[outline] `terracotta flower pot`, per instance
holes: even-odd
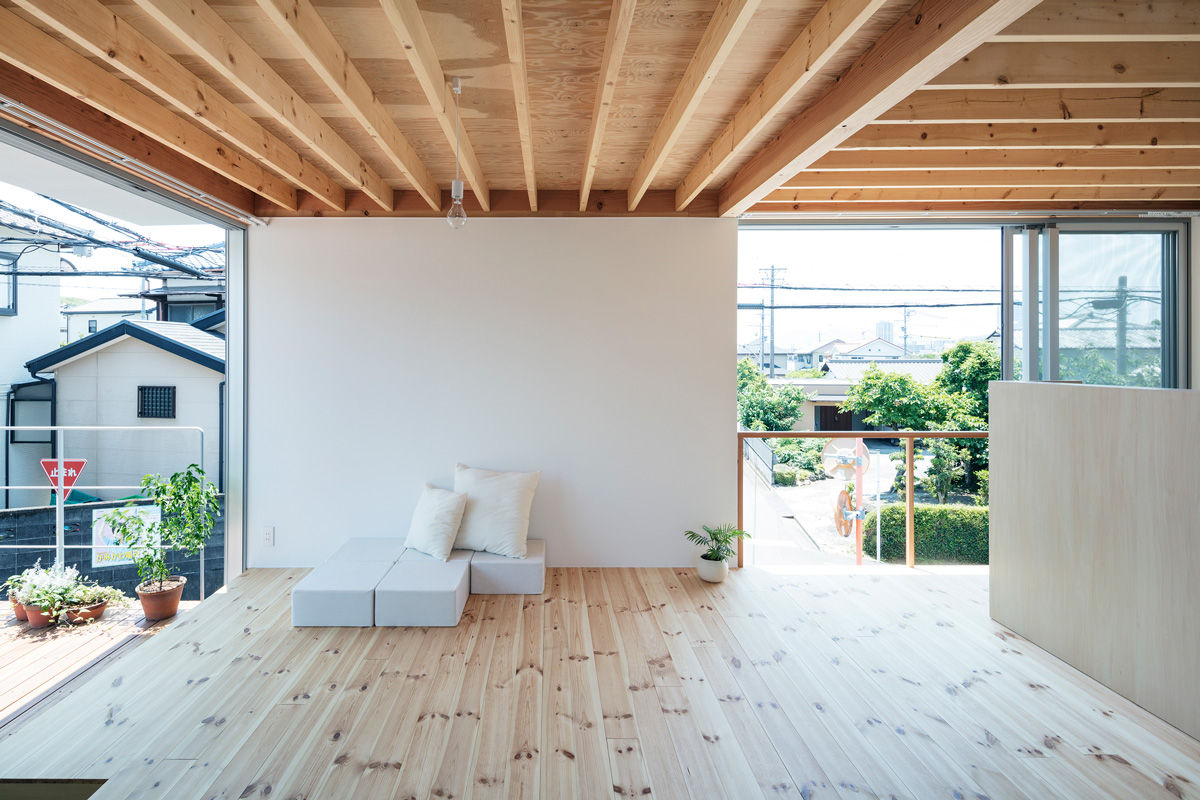
[[[25,610],[30,628],[38,629],[47,627],[54,622],[56,615],[50,611],[45,610],[38,606],[25,606]]]
[[[14,614],[17,620],[22,621],[27,621],[27,615],[24,607],[21,603],[17,601],[15,597],[10,596],[10,602],[12,606]]]
[[[181,576],[175,576],[162,583],[163,589],[159,590],[157,581],[147,581],[136,588],[146,619],[152,621],[165,619],[173,616],[177,613],[183,590],[187,579]]]
[[[723,581],[728,576],[728,565],[726,561],[714,561],[706,559],[701,556],[697,560],[697,570],[699,577],[708,582],[718,583]]]
[[[107,607],[107,602],[101,602],[90,606],[70,609],[65,610],[65,618],[70,623],[81,623],[100,618],[103,614]]]

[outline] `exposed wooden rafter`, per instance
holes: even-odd
[[[816,170],[925,170],[948,169],[1167,169],[1200,167],[1200,148],[1153,148],[1075,149],[1054,148],[1047,149],[991,150],[987,149],[880,151],[832,151],[810,166]]]
[[[453,97],[430,36],[416,4],[415,0],[379,0],[395,33],[450,147],[457,148],[465,181],[471,188],[484,210],[490,207],[489,186],[466,131],[456,124]],[[289,0],[260,0],[268,2],[283,3]]]
[[[597,91],[592,113],[579,196],[579,211],[587,210],[592,185],[599,160],[605,130],[625,49],[629,36],[637,0],[613,0],[600,71],[597,78]]]
[[[1041,42],[986,43],[927,83],[929,89],[983,89],[1013,87],[1048,88],[1200,87],[1200,41],[1194,42],[1062,42],[1049,46]]]
[[[117,77],[6,9],[0,9],[0,58],[117,119],[285,208],[294,209],[297,204],[295,188],[164,106],[130,86]]]
[[[1021,203],[1047,201],[1117,200],[1121,201],[1200,200],[1200,186],[1185,185],[1181,186],[1123,186],[993,187],[883,188],[793,189],[773,193],[759,202],[789,204],[819,202],[841,202],[851,204],[870,202],[907,202],[988,201],[1000,203]]]
[[[760,4],[761,0],[721,0],[718,5],[647,149],[639,165],[629,188],[629,208],[636,208],[642,197],[649,188],[687,125],[699,107],[700,103]]]
[[[975,121],[1001,123],[1034,123],[1044,121],[1112,122],[1147,120],[1170,122],[1200,122],[1200,90],[1191,88],[1126,88],[1122,89],[998,89],[987,91],[948,90],[923,90],[915,92],[878,117],[875,124],[902,124],[910,122],[942,123]]]
[[[1159,41],[1200,40],[1200,17],[1196,13],[1195,0],[1113,0],[1084,2],[1080,0],[1044,0],[1041,4],[994,37],[992,41],[1030,41],[1053,42],[1076,41]]]
[[[342,188],[317,167],[265,129],[218,92],[195,76],[148,38],[134,29],[96,0],[17,0],[17,5],[45,24],[74,42],[95,58],[103,59],[156,95],[249,155],[253,156],[281,176],[303,188],[337,211],[345,208],[345,194]]]
[[[1131,217],[1141,216],[1148,208],[1160,211],[1193,211],[1198,201],[1190,200],[1129,201],[1107,200],[1060,200],[1026,201],[1015,208],[1003,206],[996,201],[922,201],[907,202],[864,202],[851,205],[843,202],[820,202],[787,204],[758,203],[747,211],[756,216],[775,216],[794,219],[805,214],[820,219],[833,215],[843,216],[848,212],[894,218],[916,213],[927,220],[931,214],[948,214],[970,213],[976,215],[1003,213],[1008,220],[1019,219],[1018,213],[1039,216],[1046,212],[1079,211],[1129,212]]]
[[[1037,0],[921,0],[853,64],[835,85],[793,121],[731,179],[721,191],[720,213],[724,215],[739,215],[800,170],[808,167],[850,136],[1037,4]]]
[[[383,152],[432,208],[440,209],[440,192],[435,182],[411,145],[381,104],[360,72],[347,55],[309,0],[258,0],[258,5],[343,104]]]
[[[394,202],[393,190],[329,124],[285,82],[283,78],[203,0],[134,0],[142,10],[176,37],[194,54],[253,101],[262,111],[319,155],[349,183],[364,192],[383,208],[391,208]]]
[[[993,149],[1066,148],[1138,148],[1161,147],[1200,147],[1200,123],[1095,123],[1047,122],[1033,125],[1017,123],[993,124],[977,123],[920,125],[870,125],[845,141],[838,150],[869,149],[944,149],[977,148]]]
[[[529,89],[525,54],[524,31],[520,0],[501,0],[509,62],[512,75],[515,108],[520,139],[526,187],[531,211],[537,211],[537,191]]]
[[[685,208],[708,183],[750,144],[800,90],[826,67],[830,61],[887,0],[828,0],[816,13],[814,17],[714,141],[676,190],[676,201],[679,208]]]
[[[837,188],[1005,187],[1061,186],[1143,186],[1200,185],[1200,169],[1147,170],[1026,169],[1022,170],[924,170],[902,171],[804,171],[789,179],[784,186],[767,196],[767,201],[786,202],[791,198],[789,189]]]

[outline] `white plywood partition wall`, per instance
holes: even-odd
[[[1200,514],[1196,488],[1200,485],[1200,392],[1045,384],[992,383],[990,395],[990,532],[991,612],[994,619],[1195,737],[1200,737],[1200,694],[1195,681],[1200,649]]]
[[[439,219],[277,220],[248,232],[248,567],[315,565],[349,536],[404,535],[419,488],[426,481],[449,488],[456,461],[484,468],[543,471],[533,510],[531,535],[548,539],[548,560],[554,565],[674,565],[690,563],[695,550],[680,537],[684,527],[735,520],[735,339],[736,221],[696,219],[475,219],[457,233]],[[265,545],[264,526],[275,526],[275,546]]]

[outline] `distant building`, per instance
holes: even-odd
[[[877,321],[876,326],[876,336],[881,339],[891,342],[895,340],[894,333],[894,323],[891,321]]]
[[[124,319],[148,319],[155,313],[154,305],[135,298],[119,297],[99,299],[61,310],[65,321],[65,342],[69,343],[85,336],[103,329]]]
[[[198,281],[190,278],[168,277],[161,286],[138,293],[134,297],[144,298],[152,302],[155,308],[154,320],[190,323],[224,308],[226,292],[226,287],[224,281]]]

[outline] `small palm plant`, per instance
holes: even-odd
[[[716,527],[702,526],[703,533],[687,530],[684,534],[687,540],[705,549],[701,555],[697,566],[700,577],[711,582],[719,582],[726,577],[728,570],[727,560],[736,555],[736,541],[741,538],[750,538],[748,533],[731,524],[724,524]]]

